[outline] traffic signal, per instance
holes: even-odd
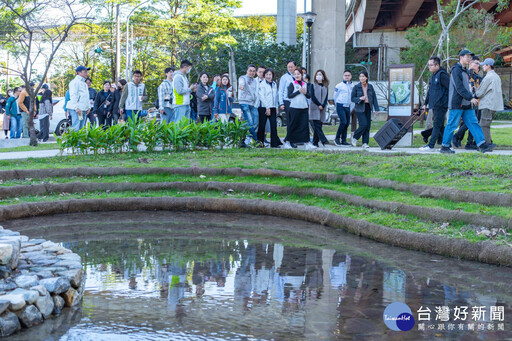
[[[99,47],[95,49],[94,52],[98,54],[101,54],[102,52],[102,51],[101,47]]]
[[[372,62],[371,61],[367,62],[363,61],[360,63],[363,65],[372,65]]]

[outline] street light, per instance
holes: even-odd
[[[317,15],[316,13],[312,12],[307,12],[302,14],[302,16],[307,27],[308,31],[308,45],[307,62],[306,69],[307,67],[307,72],[311,73],[311,28],[314,22]]]
[[[126,75],[126,80],[129,81],[130,79],[130,74],[129,76],[131,64],[131,56],[129,53],[129,47],[130,43],[129,34],[129,21],[131,16],[134,12],[135,10],[144,5],[150,2],[151,1],[145,1],[134,7],[128,15],[126,19],[126,71],[125,69]]]

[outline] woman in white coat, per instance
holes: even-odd
[[[264,80],[259,84],[258,91],[258,99],[261,107],[265,108],[265,112],[259,114],[259,127],[265,127],[267,119],[270,121],[270,125],[271,139],[270,144],[271,148],[279,148],[282,143],[279,138],[277,132],[277,121],[278,95],[278,88],[276,84],[273,80],[274,76],[274,70],[267,68],[264,72]],[[265,134],[265,129],[258,129],[257,137],[263,147],[264,144]]]

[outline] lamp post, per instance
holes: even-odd
[[[314,22],[317,15],[316,13],[312,12],[307,12],[302,15],[303,17],[308,30],[308,43],[307,62],[306,69],[307,67],[307,72],[311,73],[311,48],[312,50],[311,41],[311,28]]]
[[[125,71],[126,75],[126,80],[129,81],[130,79],[130,74],[129,76],[131,65],[131,55],[129,51],[129,48],[131,44],[129,36],[129,21],[131,16],[134,12],[137,9],[143,5],[147,4],[150,1],[145,1],[134,7],[128,15],[126,19],[126,67]]]

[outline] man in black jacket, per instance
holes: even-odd
[[[424,105],[433,110],[433,123],[432,134],[429,143],[425,146],[419,149],[423,151],[433,151],[437,140],[442,143],[442,133],[444,129],[444,123],[448,104],[448,100],[450,80],[449,76],[445,68],[440,65],[440,59],[436,56],[429,58],[428,66],[431,73],[432,72]]]
[[[469,81],[471,87],[471,91],[474,93],[476,92],[482,79],[479,74],[480,66],[480,59],[476,56],[472,56],[472,60],[469,65],[468,71]],[[462,122],[456,134],[454,134],[453,145],[457,148],[459,148],[466,132],[468,129],[465,123]],[[478,148],[471,133],[469,133],[465,149],[470,150],[478,150]],[[478,106],[474,106],[475,111],[477,116],[477,119],[480,120],[481,116],[480,110],[478,110]]]
[[[449,92],[449,98],[448,102],[449,112],[448,122],[444,134],[442,147],[440,153],[456,153],[450,148],[453,137],[453,133],[457,127],[461,117],[474,137],[475,141],[481,152],[492,152],[493,146],[486,144],[482,130],[476,117],[475,111],[470,105],[476,105],[478,101],[471,91],[469,81],[468,72],[466,68],[471,60],[472,53],[468,50],[464,49],[459,54],[459,62],[452,67],[451,72]]]

